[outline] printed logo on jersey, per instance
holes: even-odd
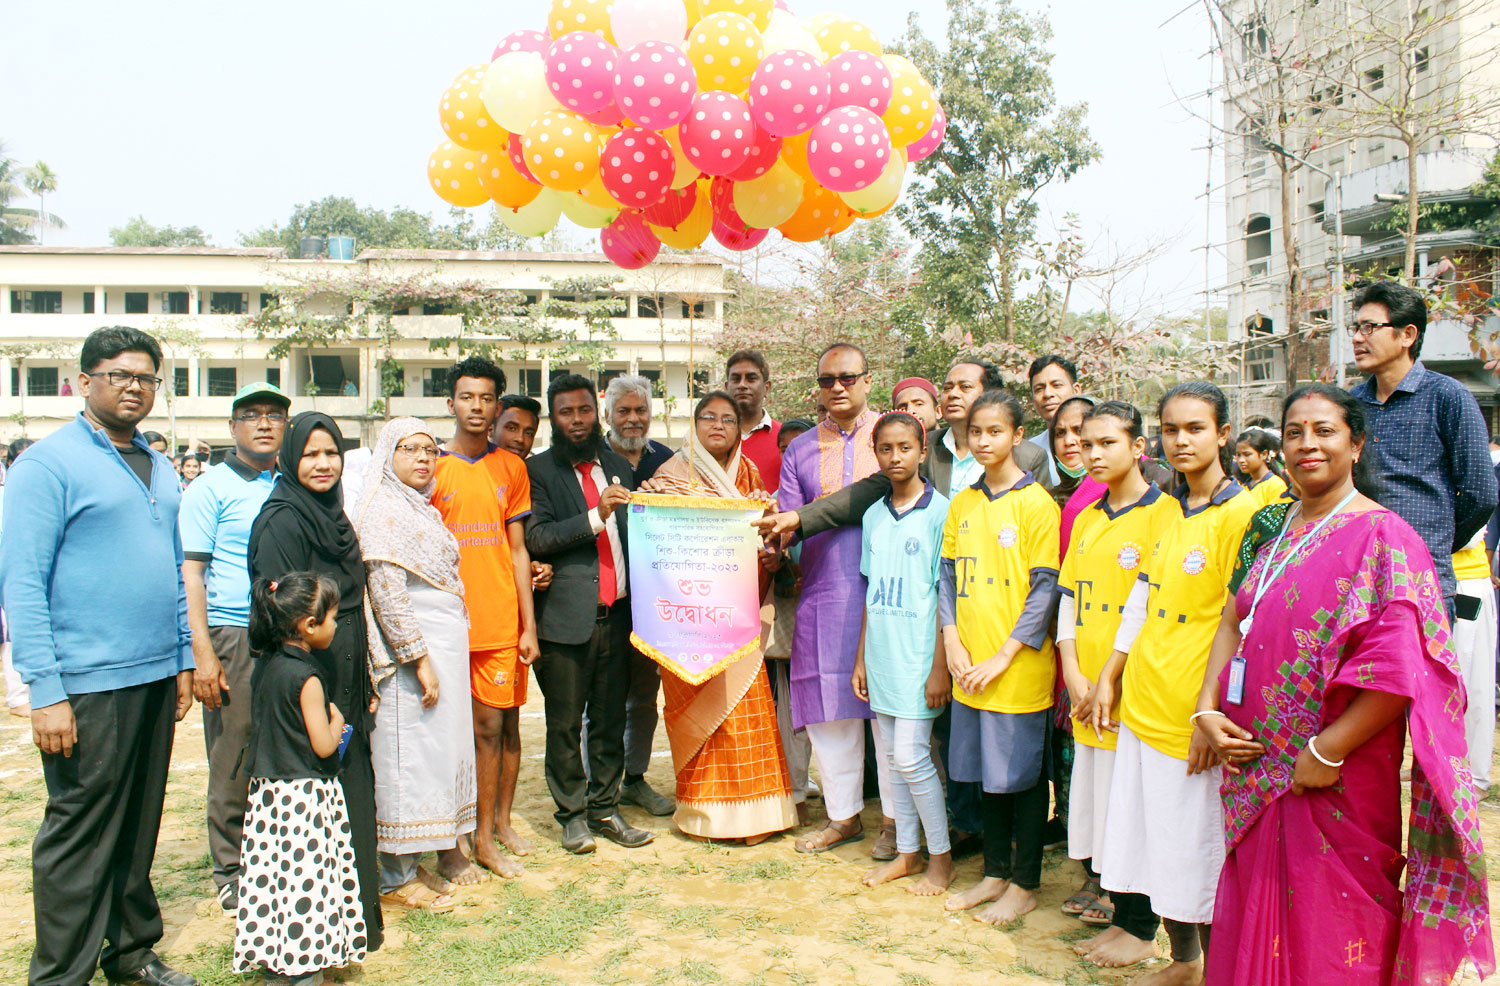
[[[1195,575],[1205,570],[1207,566],[1207,553],[1206,548],[1200,545],[1192,545],[1183,558],[1182,565],[1183,570],[1186,574]]]
[[[508,484],[499,484],[496,488],[497,501],[503,504],[507,502]]]
[[[1000,547],[1008,549],[1017,545],[1019,540],[1019,533],[1017,527],[1011,524],[1006,524],[1001,526],[997,534],[997,541]]]
[[[449,500],[455,495],[457,491],[453,490],[446,494],[441,498],[443,502],[447,502]]]
[[[909,537],[905,543],[904,548],[906,555],[915,556],[921,551],[921,543],[916,537]]]
[[[1143,547],[1134,541],[1125,541],[1121,545],[1117,555],[1117,562],[1120,568],[1127,571],[1132,571],[1140,567],[1144,552]]]

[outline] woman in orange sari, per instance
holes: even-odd
[[[693,685],[669,673],[662,674],[666,726],[677,777],[675,823],[687,835],[702,839],[744,839],[750,846],[797,824],[789,771],[781,743],[763,653],[757,648],[702,684]],[[736,404],[726,392],[714,391],[701,398],[694,411],[694,438],[641,487],[642,492],[676,495],[768,499],[756,466],[740,453],[740,417]]]

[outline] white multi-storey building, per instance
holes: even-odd
[[[1226,0],[1217,36],[1222,41],[1221,126],[1236,135],[1224,140],[1227,278],[1223,287],[1230,337],[1242,356],[1241,372],[1233,382],[1237,419],[1277,415],[1280,398],[1296,383],[1321,377],[1356,379],[1348,337],[1338,330],[1335,234],[1342,218],[1345,281],[1373,271],[1400,272],[1405,246],[1399,219],[1408,183],[1406,146],[1388,136],[1340,137],[1340,127],[1326,125],[1357,99],[1376,100],[1398,84],[1397,69],[1377,44],[1344,74],[1359,73],[1359,94],[1322,81],[1298,57],[1338,59],[1347,66],[1359,33],[1350,29],[1372,9],[1395,24],[1442,24],[1441,29],[1412,29],[1420,40],[1403,65],[1418,97],[1450,100],[1458,85],[1474,92],[1475,104],[1491,102],[1500,87],[1500,61],[1494,57],[1500,0]],[[1474,202],[1472,188],[1496,152],[1495,133],[1470,132],[1432,139],[1416,157],[1417,182],[1423,204]],[[1469,228],[1419,232],[1416,270],[1423,287],[1438,287],[1435,278],[1459,279],[1457,304],[1496,291],[1495,253]],[[1429,325],[1421,357],[1425,363],[1464,382],[1479,400],[1493,428],[1497,423],[1497,382],[1470,344],[1500,330],[1500,318],[1482,316],[1470,322],[1440,316]],[[1301,312],[1287,312],[1282,179],[1270,146],[1256,136],[1249,112],[1286,107],[1293,122],[1285,149],[1307,162],[1290,176],[1286,196],[1306,283]],[[1278,86],[1274,58],[1279,51],[1289,65]]]
[[[429,341],[460,336],[459,316],[427,313],[419,306],[391,318],[394,341],[360,332],[325,345],[297,346],[278,358],[271,353],[278,339],[258,337],[251,318],[287,287],[346,273],[484,283],[534,304],[578,281],[596,284],[592,297],[617,299],[619,316],[608,319],[615,337],[601,339],[608,350],[592,363],[549,355],[587,331],[581,319],[554,320],[549,329],[563,340],[529,348],[525,358],[502,359],[511,392],[537,397],[545,407],[546,381],[564,372],[582,372],[603,384],[618,373],[638,373],[658,383],[652,436],[677,445],[688,423],[691,395],[722,376],[712,346],[722,330],[725,290],[722,262],[708,255],[665,255],[643,271],[622,271],[597,254],[387,250],[365,250],[352,260],[292,259],[279,249],[2,246],[0,261],[0,438],[41,437],[75,416],[82,403],[73,393],[82,340],[100,326],[127,325],[155,334],[164,342],[163,386],[143,429],[160,431],[181,448],[200,441],[216,447],[229,445],[228,420],[232,395],[247,382],[270,380],[293,397],[293,411],[316,409],[336,418],[346,438],[370,445],[386,414],[448,420],[444,376],[458,350],[433,349]],[[387,401],[382,394],[382,364],[388,359],[400,364],[400,383]],[[332,311],[347,305],[338,296],[320,299]],[[496,349],[509,358],[517,346],[501,343]],[[544,420],[537,447],[546,445],[548,428]]]

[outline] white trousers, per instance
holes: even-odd
[[[1074,757],[1069,794],[1068,829],[1068,856],[1073,859],[1090,860],[1095,873],[1099,871],[1098,856],[1103,846],[1106,822],[1116,751],[1078,743],[1075,738]]]
[[[868,719],[844,719],[829,722],[808,724],[806,730],[818,768],[819,778],[828,819],[843,821],[859,815],[864,806],[865,727]],[[891,778],[879,732],[875,731],[877,773],[882,805],[882,815],[894,818],[894,799],[891,793]]]
[[[1478,597],[1481,603],[1476,620],[1455,620],[1453,644],[1467,695],[1465,727],[1471,769],[1480,797],[1488,790],[1495,742],[1495,724],[1497,625],[1497,606],[1494,588],[1488,579],[1471,579],[1457,582],[1457,594]]]

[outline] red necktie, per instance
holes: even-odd
[[[617,593],[614,558],[607,528],[597,539],[597,548],[599,556],[599,601],[608,607],[615,602]],[[599,506],[600,494],[592,473],[593,463],[586,463],[576,467],[578,471],[586,505],[591,511]]]

